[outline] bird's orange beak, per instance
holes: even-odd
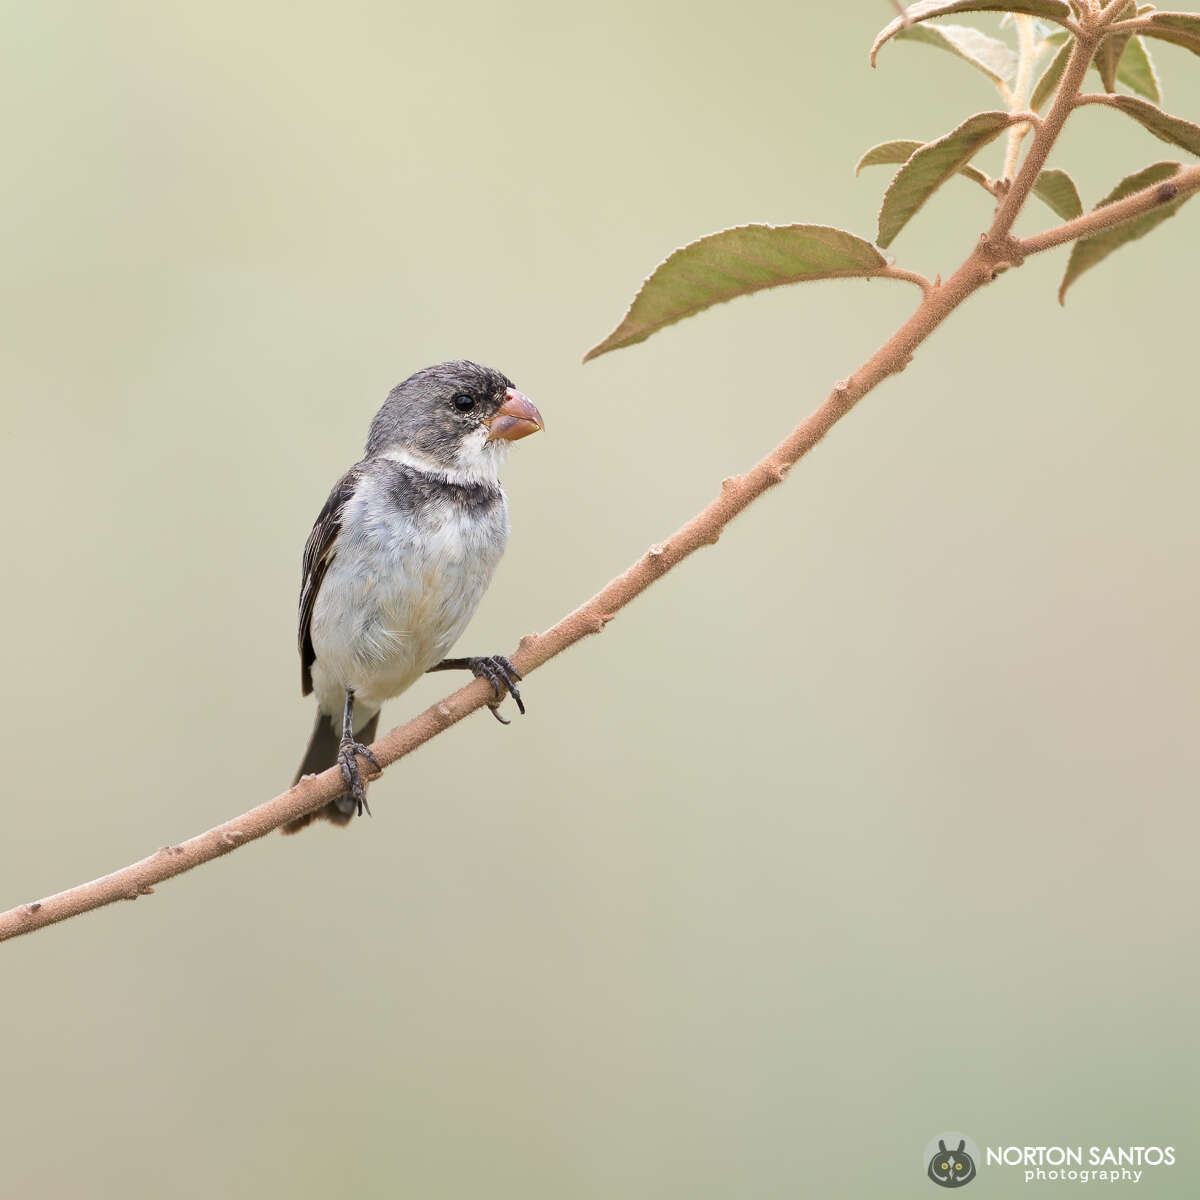
[[[499,440],[514,441],[545,428],[543,420],[538,410],[524,394],[511,387],[506,390],[506,399],[496,411],[488,424],[489,433],[488,440]]]

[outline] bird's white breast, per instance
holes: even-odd
[[[507,505],[502,492],[496,491],[493,503],[471,507],[433,491],[398,505],[395,501],[395,479],[385,473],[367,477],[346,506],[330,564],[317,596],[311,627],[316,660],[313,667],[314,689],[323,712],[340,714],[346,687],[354,687],[359,716],[366,718],[386,700],[404,690],[448,652],[464,630],[492,576],[508,537]]]

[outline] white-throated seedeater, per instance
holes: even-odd
[[[426,671],[462,668],[491,681],[498,702],[507,691],[524,713],[516,671],[504,656],[445,658],[475,611],[506,545],[509,529],[506,498],[497,475],[510,442],[545,428],[539,411],[501,372],[464,360],[427,367],[394,388],[370,425],[365,457],[340,479],[319,515],[304,550],[299,611],[299,641],[303,694],[315,693],[319,711],[309,746],[296,778],[339,764],[347,791],[322,809],[286,825],[283,832],[294,832],[319,816],[344,825],[365,807],[365,788],[357,757],[378,765],[367,744],[373,739],[382,702],[401,693]]]

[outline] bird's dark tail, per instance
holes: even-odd
[[[323,772],[337,763],[340,744],[340,735],[328,715],[318,712],[317,717],[305,756],[293,781],[293,785],[306,775]],[[356,805],[347,791],[322,808],[283,825],[281,832],[291,834],[300,831],[316,818],[326,819],[337,825],[347,825],[356,811]],[[377,712],[355,735],[358,740],[369,745],[374,740],[379,717]]]

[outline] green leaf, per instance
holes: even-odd
[[[1060,303],[1064,302],[1066,291],[1084,272],[1092,268],[1120,247],[1145,235],[1173,214],[1188,197],[1190,193],[1158,207],[1139,217],[1092,236],[1081,239],[1074,244],[1058,293]],[[1168,161],[1156,163],[1122,180],[1115,189],[1095,207],[1100,209],[1145,188],[1173,177],[1180,170],[1181,163]]]
[[[605,352],[638,343],[662,328],[716,304],[763,289],[803,281],[876,274],[887,267],[887,260],[867,241],[842,230],[820,225],[775,226],[755,224],[722,230],[674,251],[644,282],[619,326],[585,355],[584,362]]]
[[[1116,33],[1104,38],[1091,64],[1099,71],[1105,91],[1111,93],[1116,91],[1117,69],[1130,37],[1129,33]],[[1136,16],[1136,5],[1133,0],[1128,1],[1115,17],[1120,21]]]
[[[906,162],[913,152],[925,143],[909,139],[899,139],[878,144],[864,153],[855,167],[855,175],[859,175],[863,167],[873,165],[895,164]]]
[[[972,64],[998,84],[1010,84],[1015,77],[1017,68],[1017,54],[1005,43],[971,27],[955,25],[929,25],[916,24],[895,34],[897,39],[915,41],[944,49]]]
[[[1129,40],[1117,69],[1117,80],[1127,87],[1153,102],[1157,104],[1161,102],[1161,94],[1156,72],[1148,50],[1142,38],[1135,36]]]
[[[1113,95],[1104,98],[1104,105],[1117,108],[1135,119],[1159,139],[1179,146],[1200,157],[1200,126],[1167,113],[1145,100],[1126,95]]]
[[[1030,110],[1037,112],[1041,109],[1057,90],[1072,50],[1073,43],[1068,41],[1060,48],[1039,79],[1033,90],[1030,101]]]
[[[981,148],[992,141],[1013,122],[1013,117],[1005,112],[993,111],[977,114],[940,139],[926,144],[913,153],[897,173],[885,194],[878,220],[878,246],[887,247],[917,211],[941,184],[960,171]]]
[[[868,150],[859,161],[855,169],[856,177],[863,167],[873,165],[905,163],[924,143],[918,141],[905,139],[882,143]],[[990,181],[985,173],[968,164],[960,169],[959,173],[991,192]]]
[[[911,29],[912,25],[933,18],[961,12],[995,11],[1019,13],[1042,17],[1061,24],[1072,18],[1072,11],[1066,0],[920,0],[905,9],[904,15],[893,20],[877,36],[871,48],[869,59],[872,67],[881,46],[902,31]]]
[[[1040,173],[1033,187],[1034,194],[1045,203],[1063,220],[1069,220],[1082,215],[1083,207],[1075,183],[1068,173],[1059,169],[1046,169]]]
[[[1182,47],[1200,56],[1200,15],[1189,13],[1163,12],[1152,12],[1148,14],[1149,24],[1139,32],[1144,36],[1154,37]]]

